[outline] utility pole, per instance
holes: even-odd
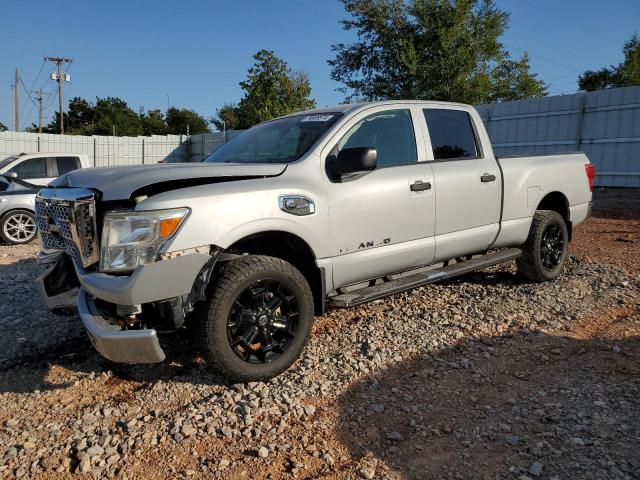
[[[14,129],[17,133],[19,130],[19,70],[17,67],[15,70],[14,93]]]
[[[50,94],[45,93],[41,90],[40,90],[32,92],[36,94],[36,97],[38,101],[39,106],[38,121],[38,132],[42,134],[42,126],[43,108],[43,104],[44,96]]]
[[[72,58],[56,57],[45,57],[44,60],[52,62],[57,64],[57,73],[53,72],[51,76],[52,80],[57,80],[58,84],[59,110],[59,116],[60,134],[64,134],[64,127],[63,104],[63,98],[62,81],[70,81],[70,77],[65,73],[63,79],[62,66],[63,63],[72,63]]]

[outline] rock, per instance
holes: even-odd
[[[584,446],[585,443],[583,439],[579,437],[572,437],[570,440],[573,445],[580,446]]]
[[[364,467],[359,470],[359,473],[362,478],[370,480],[375,478],[375,469],[374,469],[370,467]]]
[[[519,437],[511,434],[507,434],[504,438],[505,443],[509,444],[509,445],[513,446],[517,445],[519,441]]]
[[[387,432],[386,437],[390,440],[395,441],[399,441],[403,439],[403,437],[401,433],[397,431]]]
[[[322,458],[325,462],[327,464],[330,466],[333,466],[335,462],[333,458],[329,453],[325,453],[322,457]]]
[[[263,446],[259,448],[257,454],[258,452],[258,457],[263,458],[267,458],[269,454],[269,450],[265,447]]]
[[[181,432],[184,437],[188,437],[196,434],[197,433],[197,429],[192,426],[193,425],[187,424],[182,427]]]
[[[219,468],[224,469],[230,465],[230,460],[226,458],[221,458],[218,464]]]
[[[529,469],[529,473],[537,477],[538,476],[542,473],[543,467],[542,463],[538,461],[536,461],[531,465]]]
[[[306,415],[310,416],[314,414],[316,410],[316,407],[312,405],[309,405],[304,407],[304,411]]]
[[[104,453],[104,449],[99,445],[93,445],[93,446],[87,449],[86,452],[90,457],[99,456],[103,455]]]
[[[77,472],[84,473],[88,473],[91,468],[91,460],[89,455],[84,455],[80,461],[77,467]]]
[[[385,410],[385,405],[381,403],[377,404],[374,404],[372,408],[374,412],[379,413],[379,414],[384,412]]]

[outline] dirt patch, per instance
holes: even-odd
[[[631,273],[640,274],[640,208],[640,189],[597,189],[594,193],[594,199],[592,217],[585,223],[577,226],[574,231],[574,239],[571,245],[571,252],[585,259],[590,261],[621,266]]]

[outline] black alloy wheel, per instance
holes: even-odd
[[[298,303],[292,291],[282,282],[272,279],[256,281],[241,292],[230,310],[227,327],[227,336],[230,344],[235,354],[244,361],[250,363],[268,363],[274,360],[284,353],[291,341],[295,337],[299,316],[299,308]]]
[[[522,254],[516,261],[518,272],[525,279],[536,282],[541,282],[553,280],[559,276],[568,253],[569,233],[567,223],[561,214],[555,211],[545,210],[537,210],[534,215],[526,242],[521,246]]]
[[[198,308],[196,315],[200,348],[205,360],[231,380],[243,382],[267,380],[281,373],[292,365],[300,355],[310,335],[314,313],[314,299],[307,279],[295,266],[279,258],[260,255],[245,255],[240,258],[224,262],[219,270],[215,272],[214,283],[207,295],[207,299]]]
[[[554,270],[559,264],[564,251],[564,242],[561,227],[556,224],[549,224],[543,232],[541,239],[540,252],[540,259],[543,266],[549,270]]]

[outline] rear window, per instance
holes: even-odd
[[[423,110],[428,129],[435,160],[460,159],[479,158],[479,151],[475,135],[469,114],[464,111],[458,110],[436,109],[425,109]]]
[[[56,157],[58,175],[62,175],[70,172],[79,168],[79,161],[78,157]]]

